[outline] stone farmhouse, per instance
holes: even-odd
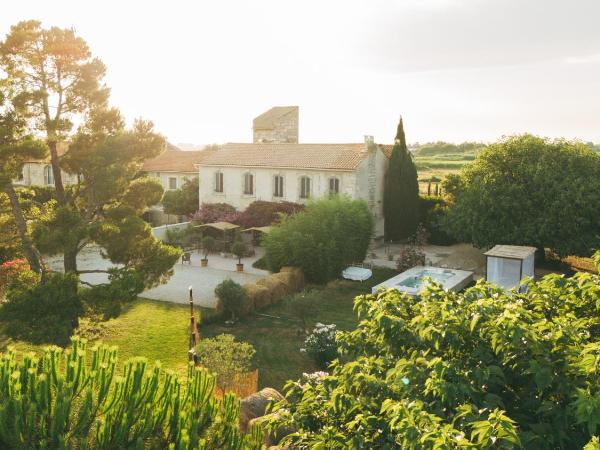
[[[21,175],[12,183],[16,186],[54,186],[54,178],[49,155],[44,160],[30,160],[25,163]],[[64,184],[67,185],[75,184],[77,181],[77,177],[62,170],[61,171],[62,178]],[[60,157],[65,152],[67,147],[66,144],[59,144],[57,150]]]
[[[366,200],[375,220],[375,238],[383,238],[384,230],[383,205],[384,180],[391,146],[376,145],[371,137],[366,135],[364,143],[332,144],[298,143],[298,106],[274,107],[253,120],[253,143],[229,143],[214,151],[208,153],[198,162],[200,202],[211,203],[222,202],[229,203],[241,211],[255,200],[305,202],[310,198],[317,198],[334,194],[346,195],[351,198]]]

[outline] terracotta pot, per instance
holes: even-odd
[[[239,263],[236,263],[236,270],[239,272],[243,272],[244,265]]]
[[[202,259],[201,260],[201,267],[207,267],[208,263],[208,259],[204,258]]]

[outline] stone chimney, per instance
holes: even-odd
[[[365,151],[368,152],[374,147],[374,137],[371,135],[364,135],[364,137]]]
[[[299,131],[299,106],[284,106],[282,107],[274,107],[257,117],[253,121],[253,143],[298,143]]]

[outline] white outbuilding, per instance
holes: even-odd
[[[497,245],[485,253],[486,259],[486,280],[506,289],[515,288],[519,288],[521,280],[525,277],[534,278],[535,260],[536,247],[504,245]]]

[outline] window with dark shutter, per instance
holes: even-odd
[[[284,196],[283,191],[283,176],[277,175],[275,176],[274,177],[274,185],[273,196],[276,197],[282,197]]]

